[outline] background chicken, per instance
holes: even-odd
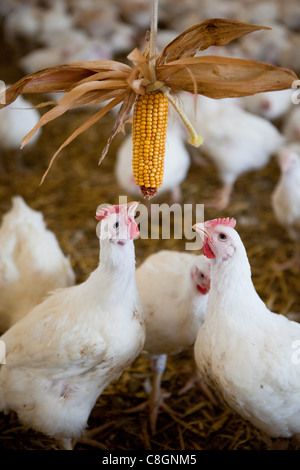
[[[217,200],[206,204],[222,209],[228,205],[235,182],[239,176],[245,173],[262,168],[267,165],[271,157],[283,141],[283,137],[274,125],[266,119],[243,110],[234,99],[215,100],[201,96],[197,98],[197,114],[193,113],[194,101],[193,95],[184,94],[184,103],[187,109],[187,115],[193,116],[195,127],[203,137],[204,141],[200,148],[203,153],[208,155],[216,166],[223,187]]]
[[[290,111],[285,118],[283,124],[282,128],[282,132],[287,141],[292,142],[299,142],[300,140],[300,107],[296,105]]]
[[[33,108],[32,104],[21,96],[19,96],[15,102],[2,109],[0,113],[0,147],[7,152],[9,150],[14,152],[16,163],[20,163],[20,149],[22,140],[27,133],[36,125],[40,118],[40,114],[37,109]],[[29,149],[36,143],[42,132],[40,128],[30,144]]]
[[[144,343],[144,330],[135,278],[135,257],[133,240],[139,233],[133,216],[138,203],[130,203],[119,206],[113,206],[97,211],[97,218],[102,221],[99,234],[100,238],[100,264],[86,281],[79,285],[57,290],[5,333],[0,339],[6,344],[6,364],[0,367],[0,409],[5,412],[12,410],[16,412],[21,422],[41,432],[57,439],[64,448],[72,448],[72,440],[80,437],[86,426],[89,415],[98,397],[109,383],[119,378],[124,369],[131,363],[140,352]]]
[[[211,261],[211,284],[205,320],[197,336],[194,349],[196,363],[200,371],[211,386],[224,400],[230,407],[268,436],[276,438],[290,438],[300,432],[300,369],[293,359],[294,347],[300,336],[300,325],[283,316],[270,311],[258,295],[252,282],[250,265],[244,245],[234,228],[236,220],[227,218],[208,221],[203,224],[197,224],[193,227],[203,237],[203,252]]]
[[[281,148],[278,153],[278,158],[281,171],[280,178],[271,198],[274,213],[277,220],[287,232],[292,241],[295,243],[295,252],[292,259],[281,265],[281,269],[286,269],[298,265],[300,267],[300,212],[300,143],[292,143]]]
[[[154,375],[149,403],[150,407],[150,419],[151,431],[155,433],[158,411],[161,406],[168,412],[169,408],[162,402],[165,395],[161,393],[161,381],[166,365],[168,355],[175,355],[193,346],[198,330],[204,320],[210,281],[209,271],[210,263],[205,257],[183,252],[163,250],[149,256],[138,268],[136,273],[137,285],[141,298],[146,330],[146,337],[144,349],[149,355],[152,370]]]
[[[253,113],[261,116],[272,121],[282,117],[292,108],[292,96],[293,90],[289,89],[285,89],[287,90],[282,90],[267,92],[260,93],[242,98],[243,103],[246,110]]]
[[[0,331],[3,332],[28,313],[31,309],[42,301],[49,292],[59,287],[66,287],[72,285],[75,281],[75,276],[70,261],[63,253],[54,233],[47,229],[42,213],[31,209],[19,195],[12,199],[12,209],[4,215],[0,229]]]

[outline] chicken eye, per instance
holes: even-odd
[[[200,275],[201,278],[204,278],[204,274],[202,272]]]
[[[118,228],[119,226],[119,221],[117,221],[113,224],[113,228]]]
[[[225,241],[227,238],[227,237],[224,233],[220,233],[218,236],[218,237],[221,241]]]

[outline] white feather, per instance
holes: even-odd
[[[75,281],[75,276],[69,260],[63,253],[54,233],[47,229],[42,213],[31,209],[20,196],[13,197],[11,210],[4,215],[0,229],[0,331],[4,332],[44,299],[51,291],[59,287],[71,286]]]

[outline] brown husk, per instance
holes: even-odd
[[[196,84],[198,94],[202,94],[208,97],[217,99],[229,97],[239,97],[246,96],[265,91],[272,91],[291,88],[293,81],[298,78],[294,72],[267,64],[243,59],[238,59],[214,56],[203,56],[199,57],[190,57],[171,62],[165,65],[158,66],[156,70],[157,79],[165,82],[165,84],[175,91],[186,91],[194,93]]]
[[[223,46],[235,39],[255,31],[263,29],[272,29],[267,27],[258,25],[254,25],[233,20],[216,18],[214,19],[209,19],[186,30],[178,36],[170,43],[165,48],[161,54],[157,57],[157,65],[163,64],[186,57],[194,56],[198,51],[202,51],[211,46]]]

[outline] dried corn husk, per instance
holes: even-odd
[[[66,93],[57,103],[55,107],[43,115],[39,123],[23,140],[22,145],[26,145],[38,129],[70,110],[89,103],[102,103],[111,100],[105,107],[76,130],[72,134],[60,147],[52,158],[44,179],[58,153],[81,133],[100,119],[115,106],[123,102],[119,112],[113,129],[100,159],[102,161],[114,136],[122,130],[134,103],[136,95],[159,89],[170,97],[170,92],[186,91],[216,99],[251,95],[260,92],[290,88],[297,77],[293,71],[254,61],[213,56],[193,57],[197,52],[204,50],[213,45],[220,46],[249,33],[268,28],[264,26],[250,24],[232,20],[215,18],[205,21],[186,30],[165,47],[161,54],[157,57],[153,72],[153,58],[151,58],[148,44],[143,54],[136,48],[128,57],[133,63],[133,67],[113,60],[77,62],[51,67],[24,77],[10,87],[6,92],[6,103],[1,108],[13,102],[21,93],[39,93],[62,92]],[[201,138],[191,139],[199,145]],[[184,123],[188,122],[187,118],[183,117]]]

